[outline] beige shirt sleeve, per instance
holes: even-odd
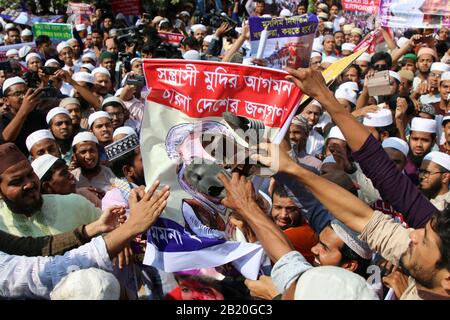
[[[395,265],[398,265],[401,256],[408,248],[410,241],[409,236],[413,229],[407,229],[400,224],[395,222],[390,216],[386,215],[379,211],[375,211],[371,219],[365,227],[359,238],[363,241],[367,242],[370,248],[380,253],[382,257]]]

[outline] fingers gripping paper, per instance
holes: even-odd
[[[198,61],[152,59],[143,61],[149,91],[141,133],[141,147],[147,186],[157,179],[164,185],[170,185],[171,192],[166,209],[159,220],[147,233],[148,241],[144,263],[171,272],[197,268],[214,267],[231,262],[247,277],[256,279],[262,256],[262,249],[259,245],[232,241],[227,209],[220,203],[224,190],[220,190],[220,181],[215,177],[218,172],[228,172],[237,162],[233,148],[224,152],[217,151],[222,142],[232,142],[232,146],[237,145],[235,133],[221,115],[226,112],[264,123],[266,134],[271,141],[277,140],[286,131],[303,93],[292,83],[285,80],[286,72],[271,69],[233,64]],[[200,159],[204,162],[218,164],[212,172],[209,167],[192,168],[192,164]],[[212,187],[203,189],[211,192],[201,192],[197,186],[203,183]],[[194,178],[187,176],[191,171],[195,173]]]

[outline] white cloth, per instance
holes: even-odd
[[[309,136],[307,140],[306,149],[306,153],[315,156],[322,153],[322,150],[324,146],[325,142],[325,141],[322,135],[320,135],[317,131],[313,130],[311,130]]]
[[[47,257],[30,257],[10,255],[0,251],[0,296],[7,298],[42,298],[49,299],[49,295],[55,285],[65,276],[71,271],[93,267],[97,267],[107,271],[112,271],[112,263],[109,257],[103,238],[100,236],[95,238],[90,242],[76,249],[66,252],[63,256]]]

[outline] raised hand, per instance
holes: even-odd
[[[322,73],[316,70],[302,68],[297,70],[292,68],[287,67],[283,69],[290,74],[285,78],[298,86],[301,89],[303,93],[315,99],[320,96],[321,96],[323,92],[329,92],[324,79]]]

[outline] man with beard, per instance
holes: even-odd
[[[428,87],[426,94],[421,94],[419,101],[423,104],[430,104],[434,106],[437,114],[444,115],[446,112],[446,104],[444,104],[444,109],[439,108],[441,104],[440,85],[440,80],[443,73],[450,71],[450,66],[444,63],[440,62],[436,62],[431,65],[430,72],[427,79]]]
[[[68,164],[70,164],[72,156],[72,146],[73,132],[72,121],[69,112],[65,108],[61,107],[57,107],[50,110],[47,115],[46,119],[50,130],[61,152],[61,158]]]
[[[113,91],[113,87],[111,79],[111,75],[107,68],[102,67],[98,67],[91,72],[91,74],[94,78],[94,89],[96,93],[103,97],[105,97],[105,96]]]
[[[320,118],[323,112],[320,103],[314,100],[303,109],[301,116],[307,120],[309,126],[312,128],[319,123]],[[320,133],[313,129],[311,129],[309,134],[306,147],[306,153],[315,156],[321,154],[323,146],[325,142],[323,137]]]
[[[439,210],[444,210],[450,201],[449,183],[450,173],[449,175],[450,167],[450,155],[440,152],[435,151],[427,154],[424,158],[419,172],[420,182],[419,186],[421,190],[430,201]]]
[[[38,236],[53,235],[72,230],[81,225],[93,222],[100,216],[101,212],[88,201],[76,194],[64,195],[41,195],[40,182],[27,159],[13,143],[7,143],[0,146],[0,156],[2,160],[0,164],[0,194],[2,198],[0,202],[0,230],[19,236]]]
[[[71,171],[77,181],[77,187],[92,187],[105,192],[109,190],[111,186],[111,179],[115,178],[114,173],[107,167],[100,164],[98,146],[99,142],[92,132],[83,132],[75,136],[72,143],[73,149],[73,160],[75,161],[77,168]]]
[[[68,112],[71,118],[73,135],[74,136],[80,132],[84,130],[80,128],[81,118],[81,114],[80,103],[78,99],[69,97],[64,99],[60,101],[59,106],[60,107],[65,108]]]
[[[422,82],[426,81],[428,77],[432,63],[437,60],[437,54],[433,49],[429,48],[421,48],[418,52],[417,57],[417,61],[416,65],[419,75],[414,78],[413,86],[413,90],[418,90]]]
[[[436,121],[432,119],[429,119],[414,117],[411,122],[411,130],[409,138],[409,144],[410,150],[405,168],[405,172],[415,185],[419,185],[419,168],[425,155],[429,153],[433,147],[436,137]]]

